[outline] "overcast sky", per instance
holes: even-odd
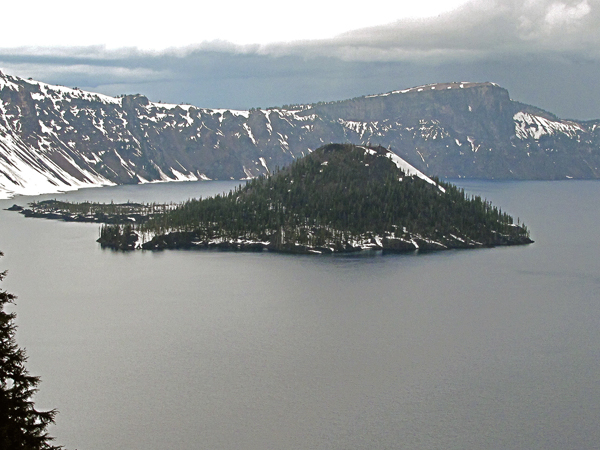
[[[290,3],[269,0],[214,2],[192,6],[180,1],[162,2],[157,7],[143,1],[109,0],[91,3],[59,0],[51,3],[33,0],[19,6],[14,2],[3,6],[3,35],[0,45],[0,69],[9,74],[109,94],[142,93],[154,101],[189,103],[202,107],[242,109],[341,99],[445,81],[493,81],[508,89],[513,99],[539,106],[565,118],[589,119],[600,118],[600,0],[470,0],[393,2],[373,0],[355,6],[346,1],[308,0]]]

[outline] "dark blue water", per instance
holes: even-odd
[[[42,377],[37,405],[61,410],[51,431],[59,444],[78,450],[147,449],[593,449],[600,445],[600,182],[460,182],[468,191],[483,196],[527,224],[536,243],[531,246],[407,255],[298,256],[210,251],[182,251],[121,253],[101,250],[95,242],[98,226],[22,218],[19,214],[0,211],[0,268],[10,269],[3,288],[18,294],[18,342],[27,348],[29,371]],[[236,184],[206,182],[96,189],[69,193],[65,198],[120,201],[174,201],[221,191]],[[2,208],[24,199],[0,202]]]

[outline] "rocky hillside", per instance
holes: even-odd
[[[329,142],[369,143],[390,147],[419,170],[442,177],[535,179],[600,178],[600,121],[581,122],[562,120],[547,112],[511,100],[506,90],[492,83],[458,83],[438,84],[335,102],[245,111],[204,109],[192,106],[155,103],[140,94],[116,98],[14,77],[0,73],[0,195],[33,194],[100,185],[207,179],[238,179],[251,178],[284,166]]]

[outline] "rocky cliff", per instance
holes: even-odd
[[[449,178],[532,179],[600,178],[600,121],[580,122],[560,119],[540,109],[511,100],[506,90],[492,83],[451,83],[431,85],[343,101],[244,111],[205,109],[187,105],[172,105],[152,102],[140,94],[116,98],[19,78],[0,73],[0,195],[33,194],[113,184],[210,179],[241,179],[255,177],[283,166],[329,142],[367,143],[391,147],[403,158],[425,173]]]

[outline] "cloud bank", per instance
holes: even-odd
[[[564,117],[583,118],[600,118],[600,90],[597,85],[597,75],[600,71],[600,0],[491,0],[483,1],[475,0],[440,16],[418,19],[404,19],[382,26],[367,27],[340,34],[332,38],[267,44],[239,45],[223,41],[214,41],[157,51],[134,48],[111,48],[95,46],[47,48],[33,46],[0,50],[0,66],[5,72],[54,83],[94,90],[111,95],[126,93],[142,93],[155,100],[186,102],[205,107],[245,108],[338,99],[393,90],[431,82],[458,81],[494,81],[509,89],[513,98],[545,108]]]
[[[348,32],[331,39],[297,43],[267,45],[260,48],[261,53],[278,55],[297,54],[305,56],[331,56],[350,61],[420,61],[434,63],[505,56],[521,56],[545,54],[567,54],[596,59],[600,58],[600,5],[598,0],[555,1],[549,0],[477,0],[466,4],[451,12],[433,18],[402,20],[383,26],[371,27]]]

